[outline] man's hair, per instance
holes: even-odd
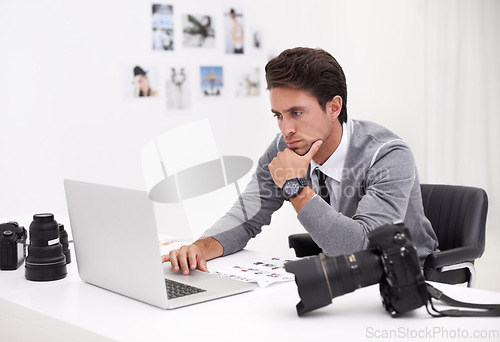
[[[317,49],[298,47],[299,48],[288,49],[284,51],[278,56],[270,60],[265,67],[267,87],[270,90],[277,87],[300,89],[307,91],[317,99],[322,109],[326,111],[326,103],[338,95],[342,98],[342,108],[338,118],[341,124],[347,121],[347,89],[345,76],[341,67],[333,56],[321,49]]]

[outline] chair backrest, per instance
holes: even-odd
[[[478,245],[481,249],[481,253],[484,252],[485,242],[485,228],[488,205],[487,193],[482,189],[473,187],[447,185],[421,184],[421,188],[424,211],[426,216],[430,221],[439,241],[439,247],[442,251],[454,248],[473,245]]]

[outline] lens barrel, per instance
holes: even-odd
[[[285,269],[289,272],[295,274],[295,279],[301,300],[296,306],[298,315],[300,316],[308,312],[330,304],[333,298],[352,292],[356,289],[378,283],[384,274],[383,265],[379,255],[372,250],[364,250],[353,254],[331,257],[321,254],[317,256],[305,258],[289,262],[285,264]]]
[[[26,279],[34,281],[48,281],[61,279],[67,276],[66,258],[63,252],[63,247],[60,241],[60,236],[59,225],[54,219],[54,214],[45,213],[43,214],[35,214],[29,228],[30,238],[30,243],[28,247],[28,255],[26,259],[25,272]]]
[[[334,257],[328,257],[323,255],[322,260],[332,292],[332,299],[339,296],[355,291],[356,289],[379,283],[384,274],[383,265],[379,255],[372,250],[368,249],[353,254]]]

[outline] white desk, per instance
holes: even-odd
[[[391,318],[382,306],[377,284],[334,299],[332,304],[301,317],[297,316],[295,306],[299,299],[295,282],[277,284],[251,292],[175,310],[163,310],[107,291],[82,282],[78,277],[76,263],[72,262],[68,267],[68,276],[62,280],[50,282],[29,282],[24,277],[24,264],[18,271],[0,271],[0,341],[65,341],[69,340],[84,341],[176,341],[187,336],[186,341],[208,338],[212,341],[311,341],[315,338],[322,341],[394,341],[398,340],[443,341],[469,340],[474,341],[500,341],[500,320],[496,318],[431,318],[423,307],[401,318]],[[437,285],[447,294],[459,300],[467,301],[500,303],[500,294],[457,286]],[[209,262],[211,268],[254,260],[255,254],[249,251],[243,251],[234,255]],[[485,338],[471,338],[477,332],[490,335]]]

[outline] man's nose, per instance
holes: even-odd
[[[288,136],[295,133],[295,125],[293,121],[289,118],[283,115],[281,129],[282,133],[284,136]]]

